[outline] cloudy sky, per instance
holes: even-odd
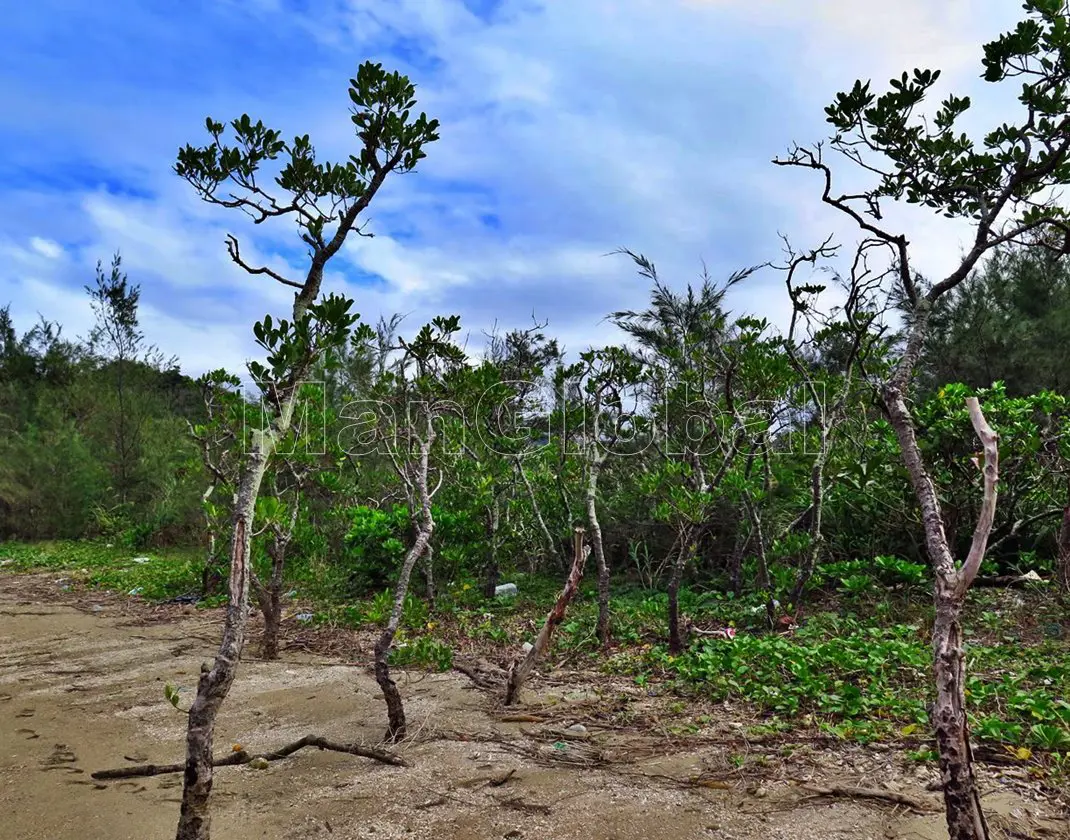
[[[246,112],[289,135],[309,133],[321,158],[343,159],[355,148],[346,89],[360,61],[371,58],[411,76],[422,108],[442,122],[441,135],[416,173],[393,179],[367,217],[375,238],[358,240],[335,260],[328,288],[352,294],[366,320],[403,311],[410,332],[434,314],[459,314],[475,348],[484,329],[528,325],[534,313],[574,351],[621,338],[603,319],[611,310],[643,306],[649,289],[625,257],[605,255],[622,245],[650,256],[671,286],[694,282],[704,261],[715,278],[779,256],[778,230],[800,247],[813,247],[830,232],[849,243],[852,232],[818,202],[818,184],[806,173],[770,165],[794,141],[808,144],[828,134],[821,109],[858,77],[882,82],[917,66],[944,69],[940,92],[972,93],[978,101],[967,126],[1002,123],[1013,100],[979,81],[981,45],[1015,23],[1018,4],[999,0],[902,0],[876,5],[838,0],[193,0],[183,2],[37,0],[5,10],[5,46],[0,62],[0,306],[7,301],[23,330],[41,314],[64,325],[67,335],[84,335],[92,318],[83,288],[97,264],[119,250],[130,279],[142,286],[142,319],[147,336],[194,374],[223,365],[236,371],[255,351],[249,325],[267,312],[286,314],[291,293],[263,277],[248,277],[229,261],[223,244],[228,231],[241,233],[243,256],[298,267],[303,256],[289,222],[253,233],[229,211],[200,204],[171,168],[180,145],[205,142],[204,117],[226,121]],[[916,266],[934,277],[947,269],[960,251],[963,231],[912,208],[891,218],[914,242]],[[787,307],[779,275],[756,275],[731,297],[731,309],[782,321]]]

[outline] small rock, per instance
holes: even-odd
[[[586,735],[588,731],[586,727],[581,724],[577,723],[568,727],[565,731],[570,734],[577,735]]]
[[[254,758],[248,762],[248,766],[253,769],[262,770],[269,768],[269,763],[267,759],[261,756],[258,757]]]
[[[765,798],[768,794],[768,790],[764,786],[760,786],[754,790],[753,795],[758,798]]]
[[[507,583],[497,586],[495,589],[495,596],[499,598],[516,597],[518,593],[517,585],[513,583]]]
[[[138,564],[143,564],[151,562],[151,558],[146,556],[141,556],[133,558],[131,562]]]

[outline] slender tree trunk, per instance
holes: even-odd
[[[988,840],[989,836],[973,769],[965,709],[965,671],[960,617],[967,591],[978,571],[985,552],[994,517],[998,479],[998,448],[996,435],[987,424],[975,397],[967,400],[972,423],[984,447],[984,498],[968,557],[961,568],[957,568],[946,535],[939,501],[917,442],[913,421],[903,396],[900,376],[886,385],[882,395],[921,509],[928,551],[934,567],[936,615],[933,632],[934,670],[937,686],[937,698],[932,719],[936,730],[946,812],[950,840]],[[918,336],[911,335],[912,345]]]
[[[950,840],[982,840],[989,837],[974,773],[965,706],[965,687],[966,679],[962,632],[960,621],[962,602],[955,593],[938,583],[939,590],[936,599],[936,614],[933,633],[934,658],[937,693],[933,722],[936,732]]]
[[[823,546],[822,520],[824,496],[824,470],[830,447],[829,434],[827,429],[822,429],[820,449],[814,460],[811,471],[811,490],[810,525],[809,529],[810,543],[803,556],[790,597],[790,601],[793,611],[798,614],[806,588],[812,577]]]
[[[281,623],[282,605],[282,593],[287,552],[295,531],[300,508],[299,497],[295,494],[291,507],[289,523],[285,531],[276,522],[272,526],[272,538],[267,550],[272,562],[270,578],[267,586],[263,585],[252,568],[250,570],[250,580],[264,619],[264,630],[261,642],[261,655],[264,659],[273,660],[278,659],[278,640]]]
[[[521,459],[516,457],[516,469],[521,478],[530,501],[539,528],[545,542],[546,548],[551,558],[560,561],[558,546],[547,525],[533,487],[523,467]]]
[[[586,512],[591,538],[592,549],[597,563],[598,573],[598,614],[596,634],[602,647],[609,645],[610,623],[609,601],[610,597],[610,571],[605,554],[601,529],[597,513],[597,488],[600,471],[606,455],[595,451],[589,455],[589,473],[586,494]]]
[[[751,519],[755,541],[758,566],[758,586],[766,594],[766,606],[767,622],[771,630],[776,626],[777,616],[777,610],[769,568],[766,545],[763,530],[763,525],[759,509],[749,498],[745,504]]]
[[[216,488],[216,484],[213,480],[202,495],[202,506],[205,506],[206,548],[205,564],[202,572],[201,593],[202,598],[206,598],[214,592],[213,577],[215,570],[217,545],[215,521],[208,511],[206,507]]]
[[[732,591],[737,597],[742,594],[742,561],[751,538],[749,534],[744,534],[740,531],[737,531],[733,552],[731,556],[729,570],[730,582]]]
[[[520,690],[539,658],[543,656],[550,643],[553,633],[563,620],[568,606],[578,589],[590,548],[583,544],[583,528],[575,528],[574,533],[574,558],[564,589],[549,613],[533,646],[523,658],[514,662],[510,669],[504,701],[505,706],[512,705],[517,700]]]
[[[668,600],[668,610],[669,652],[674,655],[680,654],[684,648],[684,642],[680,619],[679,602],[679,593],[684,570],[694,550],[689,528],[686,533],[680,533],[678,540],[678,550],[674,558],[667,588]]]
[[[281,622],[281,599],[278,589],[273,586],[264,587],[254,580],[254,589],[264,622],[263,635],[261,641],[261,657],[266,660],[276,660],[278,656],[278,640]]]
[[[427,597],[432,606],[433,606],[437,598],[437,592],[434,568],[434,546],[428,543],[424,555],[424,561],[423,568],[425,580]]]
[[[430,453],[435,437],[431,419],[427,418],[426,436],[420,443],[420,458],[415,477],[416,491],[421,509],[420,526],[413,544],[405,557],[395,589],[393,608],[387,625],[376,644],[374,652],[374,670],[376,680],[383,694],[387,708],[388,724],[386,740],[390,742],[398,741],[405,737],[407,726],[403,702],[395,681],[391,678],[389,666],[389,654],[400,623],[412,572],[416,564],[428,550],[434,527],[428,481]]]
[[[1064,507],[1062,520],[1058,535],[1056,578],[1057,585],[1063,594],[1070,594],[1070,504]]]
[[[493,599],[500,579],[500,574],[498,554],[498,541],[500,518],[500,506],[498,498],[495,493],[492,503],[487,510],[486,530],[488,545],[488,556],[484,582],[484,597]]]
[[[250,547],[255,505],[264,474],[276,440],[274,434],[256,434],[252,451],[240,480],[234,514],[229,579],[229,597],[221,643],[213,665],[202,665],[197,694],[188,714],[184,783],[180,816],[175,840],[210,840],[209,800],[213,782],[212,750],[215,720],[233,682],[244,644],[249,602]]]

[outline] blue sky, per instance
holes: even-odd
[[[120,249],[129,278],[142,286],[142,320],[147,336],[194,374],[222,364],[236,371],[255,351],[249,326],[267,312],[286,314],[291,294],[263,277],[247,277],[229,261],[223,243],[227,231],[241,236],[243,256],[298,272],[302,253],[289,223],[250,230],[239,215],[201,204],[171,169],[180,145],[203,142],[205,116],[226,121],[245,112],[290,136],[309,132],[321,158],[344,159],[354,148],[346,88],[361,60],[372,59],[411,75],[421,108],[442,121],[441,136],[417,172],[389,182],[368,217],[376,238],[353,242],[333,264],[329,289],[348,292],[367,320],[403,311],[410,331],[435,314],[459,313],[475,350],[484,330],[528,325],[533,313],[573,351],[621,339],[604,314],[644,305],[648,289],[626,258],[604,255],[624,245],[651,257],[670,286],[695,281],[704,260],[714,277],[779,256],[778,230],[800,247],[814,246],[829,233],[850,244],[853,232],[820,205],[814,180],[769,164],[794,141],[810,143],[827,135],[822,107],[858,77],[882,81],[916,65],[945,69],[941,96],[951,89],[979,97],[974,120],[979,127],[1007,119],[1007,97],[988,94],[979,80],[981,45],[1017,20],[1016,4],[992,0],[898,0],[880,7],[844,0],[444,0],[193,0],[184,2],[37,0],[5,11],[5,45],[0,64],[0,303],[10,301],[19,326],[26,329],[40,312],[74,335],[85,334],[92,318],[83,289],[97,263]],[[959,251],[963,230],[913,209],[890,215],[915,245],[916,265],[933,276],[947,270]],[[732,309],[782,322],[788,307],[779,275],[767,271],[744,284],[731,298]]]

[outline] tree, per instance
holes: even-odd
[[[223,144],[224,123],[206,119],[211,142],[201,148],[188,145],[179,151],[175,169],[207,203],[248,213],[256,224],[284,217],[295,221],[311,256],[303,280],[296,281],[267,266],[251,266],[241,255],[237,238],[228,235],[227,245],[230,258],[251,275],[264,275],[295,290],[292,319],[275,322],[269,315],[253,327],[257,342],[267,354],[267,364],[250,362],[249,371],[264,396],[268,416],[263,428],[251,430],[241,464],[232,519],[228,601],[220,649],[212,666],[203,665],[196,697],[189,712],[186,766],[177,840],[206,840],[210,835],[209,798],[212,786],[212,746],[215,718],[231,687],[244,644],[250,588],[250,551],[256,502],[265,473],[294,418],[300,386],[317,360],[329,349],[343,344],[358,316],[350,312],[352,301],[333,295],[319,300],[326,267],[357,228],[357,221],[392,172],[410,172],[425,155],[424,146],[437,139],[438,121],[412,115],[415,88],[406,76],[385,72],[380,64],[365,62],[350,81],[349,96],[355,108],[352,118],[362,148],[344,164],[319,163],[307,134],[284,142],[277,131],[244,115],[231,123],[237,145]],[[258,176],[263,168],[281,157],[286,161],[273,180],[280,191],[273,194]]]
[[[916,70],[890,82],[891,90],[878,97],[860,80],[825,110],[836,131],[830,147],[878,178],[877,185],[857,194],[834,195],[831,167],[823,160],[822,147],[795,147],[787,158],[774,160],[777,165],[808,168],[823,177],[822,202],[855,222],[868,241],[887,249],[907,315],[907,331],[893,370],[879,382],[882,402],[894,429],[922,515],[928,553],[934,566],[936,613],[933,637],[937,697],[934,716],[950,840],[978,840],[989,836],[972,767],[965,707],[965,681],[961,613],[966,594],[984,556],[995,508],[998,448],[975,397],[968,402],[972,424],[984,447],[984,501],[967,558],[957,565],[944,528],[940,502],[919,445],[907,393],[926,342],[933,310],[940,298],[964,282],[985,254],[1004,243],[1027,243],[1062,253],[1070,252],[1070,216],[1051,199],[1051,189],[1070,181],[1070,92],[1070,10],[1064,0],[1026,0],[1027,17],[1015,29],[984,46],[984,80],[994,83],[1019,76],[1025,79],[1019,99],[1025,112],[1015,126],[1005,122],[984,136],[980,145],[955,129],[956,121],[971,107],[970,99],[949,94],[929,124],[914,115],[940,76],[938,71]],[[880,203],[887,198],[923,206],[973,225],[974,239],[954,270],[940,281],[927,285],[914,270],[907,238],[884,227]]]
[[[117,252],[113,257],[110,273],[105,275],[101,262],[97,262],[95,286],[86,286],[96,320],[87,342],[90,353],[106,361],[106,369],[111,373],[112,387],[116,405],[114,415],[107,420],[112,432],[111,450],[111,467],[116,497],[121,509],[125,509],[131,501],[131,496],[142,477],[138,473],[142,452],[144,426],[147,419],[143,398],[139,399],[137,384],[132,381],[139,363],[147,364],[156,371],[164,368],[164,359],[154,348],[145,345],[144,336],[139,326],[138,311],[140,300],[140,286],[129,283],[127,276],[121,270],[121,255]],[[172,359],[165,367],[174,368],[177,360]]]
[[[981,268],[940,299],[930,318],[931,327],[919,365],[919,388],[930,395],[947,383],[960,382],[974,388],[988,387],[997,381],[1005,382],[1012,396],[1026,396],[1046,389],[1070,395],[1070,360],[1063,349],[1070,346],[1070,264],[1048,249],[1005,244],[991,251]]]
[[[689,284],[686,294],[678,295],[660,281],[654,264],[645,257],[626,250],[641,274],[652,282],[651,306],[645,311],[617,311],[610,316],[617,325],[637,341],[639,358],[646,363],[647,400],[656,408],[656,427],[652,432],[662,461],[642,477],[641,487],[659,500],[654,509],[655,519],[671,524],[674,534],[670,555],[670,577],[668,583],[668,622],[670,651],[677,653],[683,649],[684,641],[679,605],[679,593],[685,571],[695,555],[716,501],[716,491],[739,452],[740,435],[731,433],[731,413],[725,410],[725,399],[731,400],[731,371],[724,363],[723,344],[731,338],[731,327],[722,305],[728,291],[760,268],[756,266],[734,273],[719,287],[704,273],[697,293]]]
[[[375,677],[383,693],[388,715],[387,741],[398,741],[406,735],[407,725],[403,701],[389,670],[389,655],[401,620],[411,575],[417,562],[424,558],[430,567],[431,542],[435,526],[431,501],[442,485],[447,470],[440,467],[435,485],[431,486],[432,452],[440,438],[438,427],[448,415],[455,414],[456,403],[451,399],[452,380],[464,366],[464,353],[451,339],[460,328],[459,318],[453,317],[436,317],[431,324],[425,325],[411,341],[400,340],[402,354],[392,372],[381,380],[381,405],[386,411],[381,415],[379,432],[386,434],[382,440],[403,488],[414,536],[404,557],[394,590],[393,606],[387,623],[375,646]],[[445,449],[449,442],[443,441],[438,448]]]

